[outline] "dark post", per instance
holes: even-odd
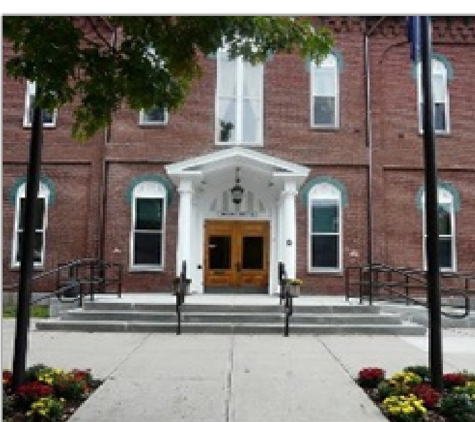
[[[34,260],[35,236],[35,225],[37,210],[37,202],[40,178],[43,118],[43,112],[39,107],[35,107],[33,115],[32,130],[27,174],[25,208],[23,225],[24,229],[23,234],[23,239],[21,247],[21,256],[20,277],[18,291],[16,323],[16,330],[13,363],[13,388],[14,392],[20,386],[23,381],[26,367],[26,358],[28,334],[30,314],[31,282]]]
[[[430,16],[421,16],[421,55],[423,99],[423,121],[425,176],[425,200],[427,237],[426,242],[427,266],[427,296],[429,308],[429,363],[431,374],[431,386],[442,392],[443,365],[442,360],[441,313],[440,274],[438,248],[439,239],[438,226],[438,213],[437,180],[433,110],[432,83],[432,42]]]

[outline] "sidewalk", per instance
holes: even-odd
[[[30,332],[27,367],[38,362],[64,369],[91,369],[94,377],[104,379],[104,383],[78,410],[70,422],[327,422],[388,422],[353,380],[360,369],[366,366],[381,366],[390,375],[408,365],[427,365],[428,337],[368,336],[308,336],[190,335],[123,333],[80,333],[40,332],[33,328]],[[475,371],[475,329],[450,329],[443,332],[444,352],[444,372],[464,370]],[[11,369],[15,326],[13,320],[3,320],[2,335],[2,364],[4,369]]]

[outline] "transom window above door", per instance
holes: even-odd
[[[217,56],[216,114],[215,133],[216,144],[225,144],[262,145],[263,139],[263,64],[253,65],[239,57],[231,60],[228,56],[227,50],[223,48],[218,51]]]

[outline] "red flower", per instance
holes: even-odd
[[[443,375],[443,384],[445,388],[450,389],[454,387],[455,386],[464,386],[467,381],[467,377],[463,374],[459,373],[449,373]]]
[[[38,400],[43,397],[51,396],[53,393],[53,387],[42,383],[38,381],[34,381],[23,384],[17,388],[16,395],[20,406],[24,406],[28,407],[32,403]]]
[[[414,394],[420,399],[424,401],[424,406],[429,409],[433,409],[435,407],[442,395],[439,391],[433,388],[427,384],[420,384],[413,387],[412,392]]]
[[[12,372],[7,370],[3,370],[3,385],[4,387],[9,386],[11,385],[13,376]]]
[[[385,376],[385,372],[383,369],[374,367],[363,368],[363,369],[359,371],[357,381],[359,385],[365,388],[373,388],[377,386],[380,382],[384,380]]]

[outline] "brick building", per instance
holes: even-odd
[[[194,84],[185,106],[178,112],[156,109],[138,113],[125,107],[115,114],[111,127],[83,144],[71,139],[72,110],[66,106],[45,119],[40,196],[42,206],[36,227],[35,271],[41,272],[73,259],[95,257],[124,264],[124,291],[149,292],[169,291],[171,281],[185,260],[193,290],[199,293],[214,291],[277,292],[277,262],[284,261],[288,274],[305,280],[304,294],[342,294],[344,266],[372,261],[424,269],[424,189],[423,142],[421,132],[419,66],[410,61],[404,17],[316,17],[316,23],[326,25],[335,32],[334,50],[319,67],[293,54],[274,54],[264,65],[252,67],[238,59],[230,63],[223,52],[202,59],[204,74]],[[475,21],[469,17],[434,17],[433,22],[433,73],[437,159],[439,184],[440,252],[442,269],[475,272],[475,113],[472,100],[475,92]],[[4,71],[3,90],[3,284],[11,284],[18,280],[18,248],[22,230],[19,217],[24,192],[30,133],[28,107],[35,86],[8,78]],[[52,281],[45,279],[36,288],[50,290]],[[3,45],[4,62],[11,52],[7,43]],[[241,197],[234,198],[232,188],[237,186]]]

